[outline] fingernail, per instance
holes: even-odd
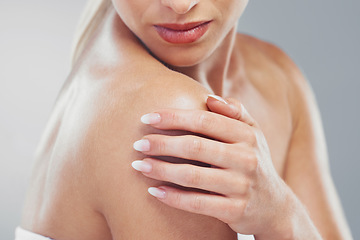
[[[155,187],[151,187],[147,189],[149,190],[148,191],[152,196],[163,199],[166,197],[166,193],[165,191]]]
[[[225,104],[229,104],[221,97],[216,95],[210,94],[207,96],[215,99]]]
[[[141,122],[145,124],[155,124],[160,122],[161,118],[160,114],[156,113],[148,113],[150,114],[146,114],[141,117]]]
[[[131,165],[132,165],[132,166],[135,170],[147,173],[151,172],[152,168],[152,165],[150,163],[140,160],[135,160],[137,161],[133,161]]]
[[[150,144],[149,140],[145,139],[144,139],[136,141],[133,145],[133,148],[138,151],[149,151],[150,149]]]

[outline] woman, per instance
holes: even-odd
[[[252,37],[236,33],[236,24],[247,4],[247,0],[114,0],[91,3],[85,16],[82,30],[75,48],[73,69],[59,96],[37,152],[37,160],[26,201],[21,226],[16,232],[19,240],[30,236],[41,239],[184,239],[237,239],[237,233],[254,235],[255,239],[351,239],[329,172],[324,138],[319,114],[310,87],[292,61],[275,46]]]

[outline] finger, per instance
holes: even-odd
[[[233,145],[191,135],[177,136],[170,136],[164,135],[152,134],[146,136],[142,139],[134,143],[134,149],[147,155],[156,156],[169,156],[186,159],[198,161],[223,168],[235,168],[237,164],[239,164],[238,158],[242,153],[242,149],[240,145]]]
[[[189,164],[175,164],[151,158],[146,158],[142,161],[135,161],[131,164],[135,169],[142,172],[146,176],[153,179],[169,182],[185,187],[199,189],[216,193],[231,197],[233,197],[246,194],[249,188],[249,184],[247,184],[246,178],[242,177],[242,174],[233,174],[229,171],[222,169],[201,167]]]
[[[256,125],[256,121],[253,118],[248,112],[245,108],[243,104],[242,104],[237,100],[232,98],[228,98],[225,100],[222,98],[218,96],[214,95],[208,95],[207,101],[207,105],[209,109],[213,112],[235,119],[239,120],[248,124],[252,126]]]
[[[201,134],[223,142],[232,143],[243,141],[247,141],[250,135],[254,135],[251,128],[248,124],[219,114],[201,110],[191,110],[169,109],[164,109],[156,112],[144,115],[141,119],[142,123],[149,124],[156,128],[166,130],[172,129],[173,130],[183,130]]]
[[[241,215],[245,208],[244,202],[240,200],[235,201],[232,199],[219,195],[207,194],[182,190],[167,186],[162,186],[158,188],[149,188],[149,193],[157,198],[164,203],[172,207],[194,213],[201,214],[209,216],[214,217],[226,223],[232,222],[235,216],[237,217]]]

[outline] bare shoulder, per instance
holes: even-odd
[[[286,52],[279,47],[273,43],[248,35],[238,33],[238,42],[241,47],[241,51],[245,51],[249,56],[251,52],[251,54],[256,57],[263,57],[268,63],[276,66],[282,70],[287,76],[293,80],[298,81],[304,81],[304,78],[299,68]]]
[[[286,71],[294,73],[298,71],[299,71],[296,65],[290,57],[279,47],[273,43],[257,38],[253,36],[239,33],[238,36],[238,41],[239,41],[248,48],[255,53],[260,54],[262,54],[270,60],[275,64],[277,64],[282,67]]]
[[[90,179],[89,186],[93,192],[92,197],[95,203],[93,208],[104,216],[114,239],[236,239],[236,234],[225,224],[216,219],[171,208],[163,204],[150,195],[147,191],[149,187],[163,184],[159,181],[147,178],[140,173],[131,168],[132,161],[140,160],[146,156],[135,151],[132,146],[135,141],[141,139],[145,134],[158,133],[173,134],[169,132],[156,131],[140,122],[140,118],[144,114],[163,108],[202,109],[206,110],[205,100],[208,93],[200,84],[185,76],[168,70],[161,71],[156,74],[151,70],[146,74],[147,69],[141,69],[143,76],[149,76],[148,78],[134,79],[135,75],[125,74],[115,75],[104,87],[101,94],[102,105],[98,107],[101,116],[95,119],[89,130],[87,144],[92,146],[88,152],[84,152],[84,156],[91,165],[90,170],[87,174]],[[130,82],[118,80],[124,78],[133,78]]]
[[[292,111],[293,118],[296,120],[299,108],[299,104],[305,104],[306,98],[313,95],[310,84],[303,74],[300,69],[291,58],[288,54],[284,52],[281,48],[274,44],[246,34],[238,34],[238,40],[241,47],[241,51],[245,52],[246,59],[255,64],[257,68],[262,68],[266,73],[269,69],[270,75],[276,76],[271,80],[277,85],[281,85],[286,93],[287,99],[289,103],[290,110]]]

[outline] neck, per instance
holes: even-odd
[[[235,25],[212,54],[207,59],[196,65],[187,67],[176,67],[172,66],[171,69],[188,76],[197,81],[211,92],[222,97],[226,93],[227,86],[232,84],[232,80],[234,73],[243,70],[238,68],[242,58],[235,54],[234,48],[236,37],[236,25]],[[139,51],[143,48],[138,47],[139,42],[123,23],[115,12],[112,12],[105,24],[105,26],[109,27],[104,29],[104,36],[105,43],[101,44],[103,50],[103,54],[108,53],[114,53],[118,52],[123,55],[128,52],[130,48],[134,51]],[[114,49],[105,51],[108,47],[113,45]],[[118,59],[118,57],[107,56],[108,59]],[[115,45],[107,42],[110,38]]]
[[[192,78],[200,83],[211,91],[215,94],[222,96],[224,92],[224,86],[228,77],[230,63],[233,52],[236,36],[236,25],[232,29],[224,39],[219,47],[215,51],[211,56],[204,61],[196,65],[188,67],[173,67],[174,70],[184,74]]]

